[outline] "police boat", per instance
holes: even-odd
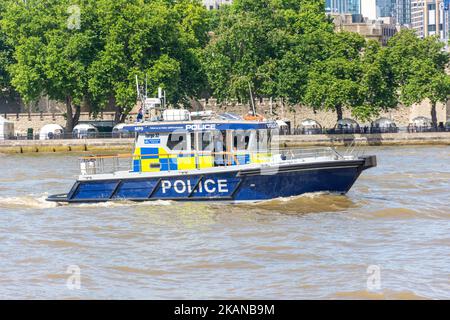
[[[163,106],[165,98],[145,99],[144,104],[147,113],[160,114],[147,121],[128,125],[123,129],[135,134],[135,146],[133,154],[110,156],[93,156],[80,159],[81,174],[69,192],[65,194],[49,196],[48,201],[67,203],[77,203],[119,201],[148,201],[161,200],[184,201],[225,201],[238,202],[249,201],[253,202],[301,195],[307,193],[326,192],[342,194],[347,193],[363,171],[376,165],[376,156],[343,155],[333,148],[293,149],[285,150],[278,148],[277,137],[278,127],[275,121],[250,121],[231,114],[215,115],[211,112],[191,112],[179,109],[168,109]]]

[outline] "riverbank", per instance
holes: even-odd
[[[283,147],[325,146],[346,146],[351,144],[355,144],[359,146],[396,146],[419,145],[450,145],[450,132],[434,132],[412,133],[402,133],[365,134],[325,135],[307,135],[285,136],[280,136],[280,142]]]
[[[344,146],[354,143],[359,146],[382,146],[423,145],[450,145],[450,132],[441,132],[437,133],[403,133],[369,134],[329,135],[311,135],[279,136],[281,146],[286,148],[295,147],[330,146]],[[65,153],[72,152],[94,152],[98,153],[121,152],[131,152],[134,144],[134,139],[83,139],[77,140],[28,140],[18,141],[12,140],[0,141],[0,153],[12,154],[23,153],[50,153],[61,152]]]
[[[14,140],[0,141],[0,153],[10,154],[25,153],[56,153],[85,152],[95,152],[99,153],[102,152],[106,153],[111,152],[131,152],[134,145],[134,139],[75,139],[71,140],[20,140],[16,141]]]

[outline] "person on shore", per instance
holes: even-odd
[[[143,114],[144,113],[143,111],[143,107],[140,107],[139,112],[138,110],[137,121],[138,123],[143,122],[143,116],[144,118]]]

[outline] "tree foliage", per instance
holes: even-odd
[[[48,95],[52,99],[66,103],[67,111],[67,129],[71,130],[78,120],[81,104],[89,107],[95,114],[108,104],[117,106],[120,114],[126,114],[136,103],[135,74],[142,80],[148,76],[150,88],[156,90],[159,85],[167,91],[169,102],[176,104],[186,102],[188,98],[197,95],[206,86],[199,58],[199,50],[206,45],[208,20],[206,11],[197,0],[78,0],[74,9],[72,0],[29,0],[25,2],[10,0],[1,23],[9,43],[15,50],[14,56],[16,61],[9,69],[13,84],[26,102],[36,101],[43,95]],[[79,10],[80,26],[70,27],[71,21]]]
[[[206,85],[199,60],[199,50],[206,44],[208,23],[206,10],[197,1],[187,0],[178,1],[106,0],[97,1],[101,49],[96,59],[89,70],[89,88],[97,102],[104,105],[112,99],[125,115],[136,102],[135,79],[136,74],[142,82],[147,77],[149,88],[156,93],[157,88],[161,87],[166,90],[169,101],[173,104],[186,103],[189,97],[197,96]]]
[[[356,117],[367,119],[383,110],[397,106],[398,99],[394,85],[393,71],[386,56],[386,52],[375,41],[367,41],[358,34],[346,32],[335,32],[333,23],[324,13],[324,1],[290,1],[276,0],[263,2],[255,0],[238,0],[231,7],[227,7],[215,14],[214,34],[204,52],[205,67],[213,95],[220,100],[238,99],[247,102],[249,95],[249,82],[255,94],[260,97],[268,97],[281,98],[289,104],[305,104],[317,110],[335,110],[340,119],[344,108],[349,108]]]
[[[324,36],[317,36],[322,33],[329,34],[333,32],[332,24],[324,14],[324,6],[322,1],[287,1],[273,0],[269,1],[247,0],[236,0],[230,8],[226,6],[218,12],[212,38],[210,42],[204,51],[204,65],[214,96],[220,100],[237,99],[248,102],[250,84],[256,96],[284,97],[293,103],[301,101],[301,97],[306,85],[305,78],[309,62],[317,58],[321,48],[326,46]]]
[[[78,120],[82,103],[90,101],[90,95],[87,85],[88,75],[87,71],[94,58],[97,49],[96,42],[98,36],[94,27],[95,11],[92,1],[84,0],[77,2],[84,17],[80,28],[70,28],[69,21],[73,12],[67,9],[72,5],[70,0],[30,0],[25,2],[19,1],[9,1],[2,22],[2,26],[8,37],[8,41],[15,49],[14,57],[16,62],[9,68],[13,85],[21,95],[23,100],[28,103],[35,102],[43,95],[47,95],[52,99],[66,103],[67,129],[71,130]]]
[[[122,120],[136,103],[135,75],[142,81],[148,79],[149,94],[155,94],[158,86],[166,90],[169,103],[176,106],[188,104],[191,98],[213,96],[221,101],[237,99],[243,102],[249,101],[249,85],[254,96],[280,99],[291,106],[301,104],[317,110],[333,110],[340,119],[345,109],[360,119],[368,119],[385,110],[396,107],[399,101],[409,105],[428,99],[432,102],[432,116],[435,123],[436,104],[447,100],[450,91],[449,76],[444,72],[449,66],[449,55],[442,50],[442,43],[432,37],[420,40],[413,31],[402,31],[391,40],[387,47],[381,47],[379,43],[367,40],[355,33],[335,32],[333,21],[324,13],[324,0],[235,0],[233,4],[208,13],[199,0],[80,0],[75,3],[71,0],[2,0],[0,5],[0,88],[2,93],[15,89],[26,103],[33,103],[44,95],[66,104],[68,130],[77,123],[82,105],[94,113],[101,112],[107,106],[116,108],[117,121]],[[80,23],[75,27],[69,26],[78,9],[80,14]]]
[[[444,44],[436,37],[429,37],[422,39],[418,38],[411,30],[406,30],[393,37],[388,45],[387,57],[394,72],[396,85],[398,86],[400,93],[400,99],[404,104],[409,105],[422,102],[427,98],[431,104],[431,118],[434,126],[437,126],[436,104],[440,102],[446,103],[450,95],[450,76],[445,69],[449,67],[450,57],[449,53],[443,50]]]
[[[11,85],[11,81],[10,76],[8,69],[13,62],[13,48],[7,42],[7,37],[0,25],[0,96],[8,96],[12,94],[13,89]],[[6,2],[0,2],[0,22],[3,18],[4,12],[6,9]]]

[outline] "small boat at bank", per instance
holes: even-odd
[[[363,171],[376,165],[376,156],[342,155],[332,148],[279,150],[276,143],[277,123],[273,121],[256,121],[240,119],[223,115],[216,117],[210,113],[205,113],[205,119],[201,119],[201,113],[194,114],[199,120],[192,120],[191,114],[186,110],[160,108],[161,114],[150,121],[128,125],[122,128],[136,135],[134,153],[129,155],[83,157],[80,161],[81,175],[67,194],[49,196],[48,201],[71,203],[104,202],[111,201],[147,201],[162,200],[185,201],[230,201],[234,202],[270,200],[276,198],[297,196],[305,193],[326,192],[343,194],[347,193]],[[146,105],[153,111],[158,110],[159,99],[147,99]]]

